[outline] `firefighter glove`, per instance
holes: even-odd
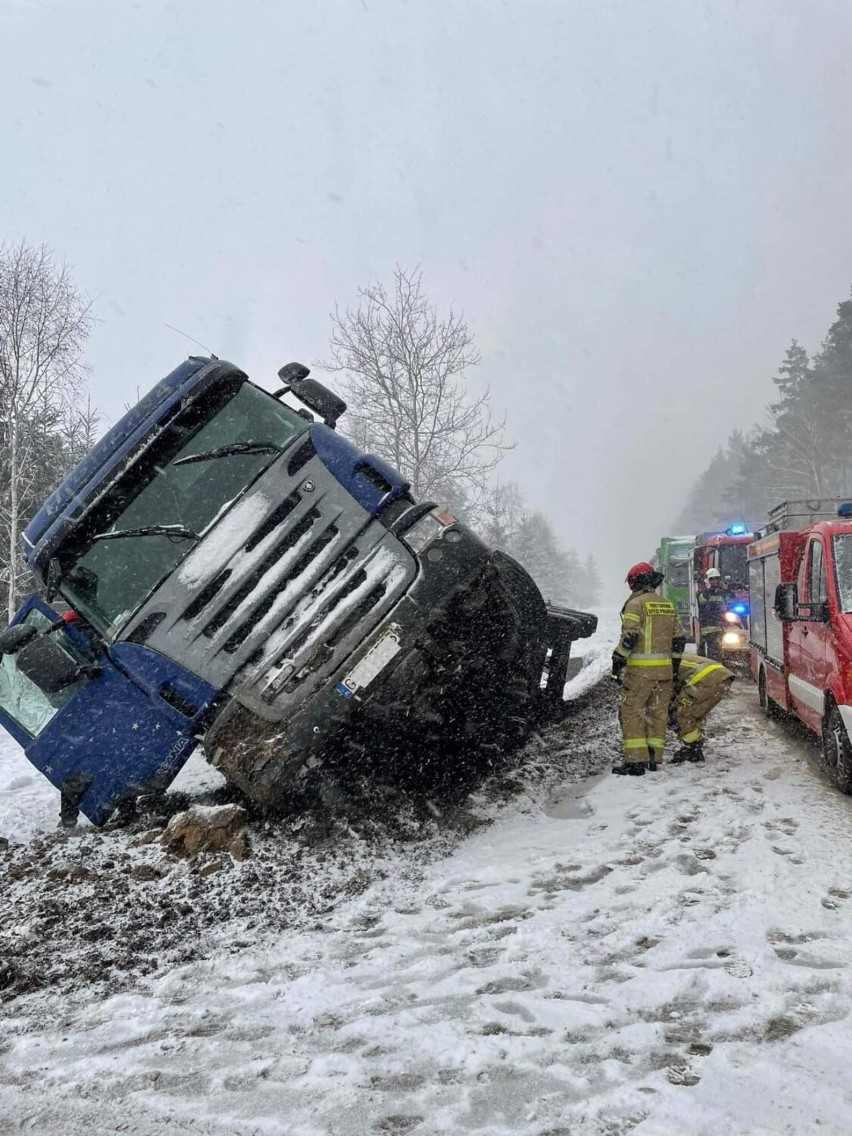
[[[612,656],[612,663],[611,678],[620,684],[622,673],[626,666],[627,659],[618,652],[614,652]]]

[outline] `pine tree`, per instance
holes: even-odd
[[[599,603],[602,590],[602,582],[597,562],[594,556],[590,554],[586,558],[580,574],[580,585],[575,596],[575,601],[580,609],[592,608]]]
[[[813,465],[818,495],[844,495],[852,488],[852,453],[849,448],[852,435],[852,300],[847,300],[838,305],[836,321],[832,324],[820,351],[813,361],[813,394],[809,404],[812,408],[814,432],[814,450]]]
[[[570,604],[573,600],[573,589],[576,579],[578,567],[576,554],[561,547],[549,522],[542,513],[533,512],[526,514],[518,527],[512,546],[505,549],[524,566],[536,582],[546,601],[558,604]]]
[[[732,432],[725,446],[719,447],[706,470],[698,478],[689,489],[686,503],[676,518],[672,527],[673,534],[690,534],[724,528],[733,522],[744,520],[742,503],[730,495],[730,487],[735,483],[741,463],[747,450],[747,443],[741,431],[737,429]]]

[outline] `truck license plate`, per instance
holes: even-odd
[[[393,624],[385,632],[381,638],[343,680],[337,689],[344,688],[341,693],[349,692],[347,697],[359,690],[367,687],[397,654],[401,648],[399,625]]]

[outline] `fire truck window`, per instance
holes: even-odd
[[[844,534],[833,536],[833,545],[837,587],[840,610],[845,613],[852,612],[852,535]]]
[[[718,566],[724,579],[733,590],[745,590],[748,586],[748,566],[747,547],[744,543],[739,545],[723,546],[719,551],[719,562]]]
[[[810,542],[809,557],[809,576],[808,597],[810,603],[818,603],[825,602],[827,598],[827,593],[821,541],[814,540]]]

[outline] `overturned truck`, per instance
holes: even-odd
[[[345,404],[297,363],[281,368],[282,387],[270,394],[229,362],[194,356],[166,377],[112,428],[41,508],[23,536],[25,557],[44,597],[29,596],[0,638],[0,722],[22,745],[29,759],[62,793],[66,819],[80,810],[97,825],[139,794],[165,789],[195,748],[264,811],[280,808],[328,763],[352,761],[379,749],[390,761],[412,761],[425,752],[450,762],[470,748],[514,748],[535,723],[559,711],[571,643],[594,632],[595,616],[546,606],[532,579],[516,561],[490,549],[443,505],[412,500],[406,480],[380,457],[362,452],[334,430]],[[297,410],[281,400],[287,393],[302,404]]]

